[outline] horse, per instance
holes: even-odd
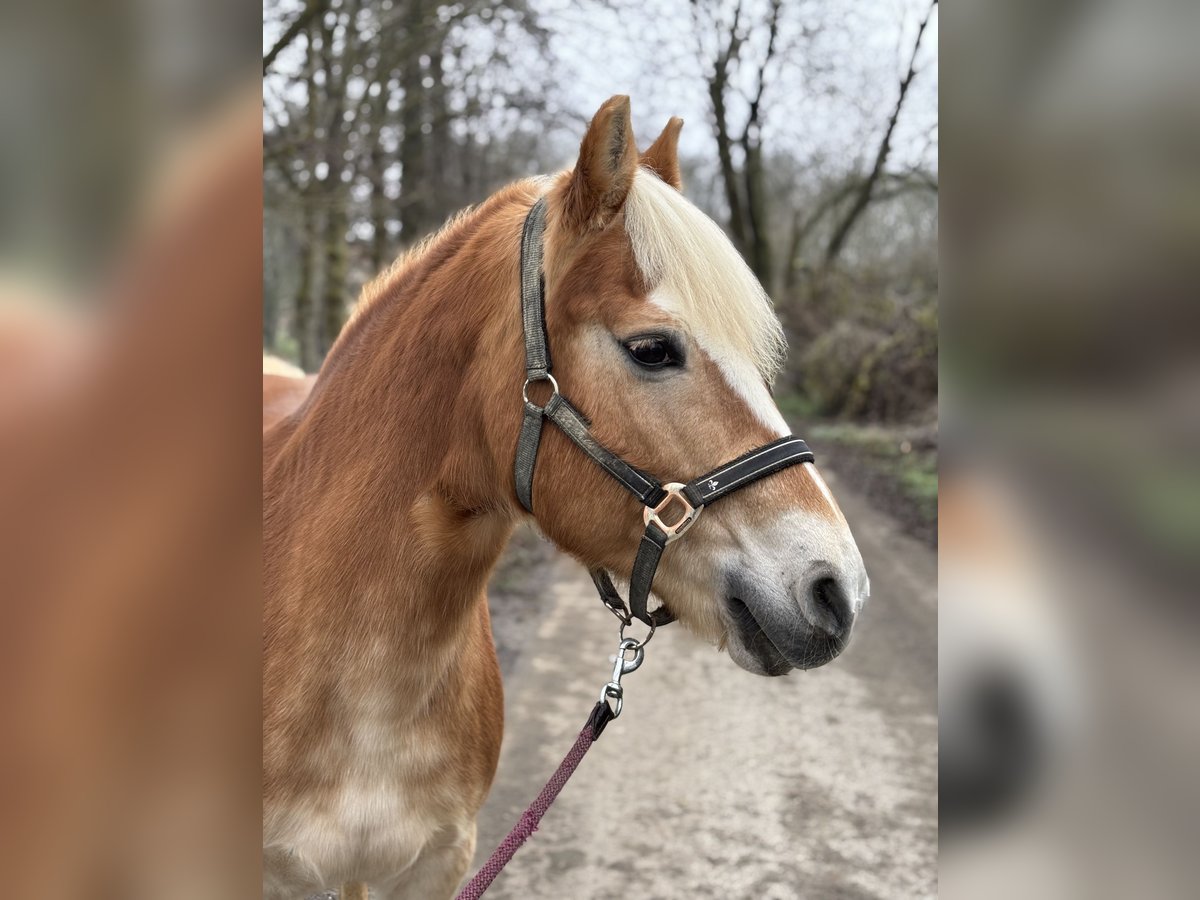
[[[297,367],[277,357],[264,355],[262,376],[263,382],[262,411],[264,431],[293,412],[306,398],[316,380],[315,376],[308,375]]]
[[[545,200],[544,317],[557,380],[605,447],[648,474],[689,477],[790,432],[769,392],[787,345],[764,290],[719,227],[682,196],[677,146],[682,120],[674,117],[646,151],[638,154],[627,96],[604,102],[587,127],[573,169],[512,184],[456,218],[367,286],[303,401],[263,433],[264,626],[263,717],[264,895],[296,898],[342,884],[344,896],[451,898],[474,854],[477,815],[494,778],[503,732],[503,697],[484,588],[517,523],[530,520],[515,491],[513,461],[522,421],[523,347],[520,258],[523,224],[534,203]],[[813,463],[803,463],[760,481],[712,510],[664,554],[653,586],[656,597],[693,633],[726,650],[738,666],[764,676],[823,665],[841,652],[870,590],[865,568],[844,516]],[[558,548],[590,567],[628,573],[640,538],[644,510],[559,431],[546,428],[533,481],[535,524]]]

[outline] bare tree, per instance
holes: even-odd
[[[762,135],[763,101],[768,82],[767,71],[777,51],[782,0],[771,0],[765,22],[749,22],[741,0],[735,5],[731,21],[723,27],[717,14],[702,0],[691,0],[693,29],[701,55],[705,53],[705,32],[717,32],[716,51],[705,74],[724,196],[728,209],[728,226],[731,237],[759,279],[769,284],[772,276],[772,258],[768,224],[768,200],[765,187]],[[744,66],[750,72],[751,86],[747,97],[748,111],[739,129],[734,123],[729,103],[735,74]],[[750,60],[748,46],[750,33],[755,27],[765,30],[765,49],[757,60]],[[734,148],[741,150],[741,168],[734,162]]]
[[[350,72],[360,61],[363,50],[356,24],[360,0],[348,0],[345,8],[333,16],[326,15],[322,20],[321,61],[326,101],[323,119],[325,142],[323,158],[325,175],[321,180],[322,204],[325,210],[323,246],[324,256],[324,277],[318,321],[318,339],[322,357],[336,338],[344,321],[349,300],[347,231],[349,227],[348,198],[345,188],[349,173],[346,152],[351,124],[347,117],[351,110],[347,89]]]
[[[892,138],[910,87],[918,71],[916,67],[917,58],[926,29],[937,6],[938,0],[933,0],[920,23],[914,40],[907,70],[900,81],[897,99],[884,130],[871,170],[853,194],[853,200],[834,228],[825,252],[825,264],[828,265],[835,261],[841,252],[853,228],[870,204],[877,185],[883,176],[891,149]]]
[[[318,236],[314,206],[311,200],[317,190],[315,178],[311,176],[303,185],[296,185],[300,201],[300,211],[299,282],[296,290],[294,306],[294,326],[299,347],[300,363],[305,370],[311,371],[319,364],[322,357],[318,349],[316,319],[314,315],[314,274],[317,262]],[[307,54],[304,77],[308,98],[317,97],[317,72],[318,60],[314,45],[319,33],[319,24],[311,19],[307,26]],[[304,111],[304,119],[309,135],[317,131],[318,105],[310,100]],[[314,171],[315,146],[308,145],[306,167],[310,173]],[[285,164],[280,171],[289,172]]]
[[[804,249],[819,232],[823,222],[852,198],[857,199],[861,194],[865,181],[863,176],[848,178],[832,185],[811,205],[805,208],[797,208],[793,211],[788,248],[785,258],[784,288],[789,291],[796,287],[803,267]],[[936,177],[928,172],[918,169],[903,173],[883,173],[878,176],[870,197],[870,204],[880,204],[910,194],[923,192],[937,195],[939,186]]]
[[[486,0],[471,0],[451,6],[427,0],[397,0],[387,5],[354,0],[314,0],[292,18],[264,58],[266,121],[263,159],[273,188],[264,226],[273,230],[272,252],[288,256],[271,270],[284,273],[271,287],[287,292],[265,304],[265,314],[285,323],[284,331],[267,328],[282,350],[295,353],[306,370],[315,370],[340,330],[361,281],[384,268],[402,244],[413,244],[465,203],[482,199],[481,192],[523,171],[526,155],[496,149],[512,139],[495,122],[501,109],[521,108],[523,121],[543,115],[550,67],[531,63],[548,44],[525,0],[498,6]],[[508,79],[502,76],[513,65],[529,65],[536,76]],[[520,34],[532,37],[532,46],[517,45]]]

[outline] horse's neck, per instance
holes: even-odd
[[[449,662],[423,658],[430,655],[448,656],[471,623],[489,573],[511,533],[514,512],[494,453],[488,451],[487,398],[478,393],[491,380],[473,368],[504,351],[505,331],[489,320],[493,304],[470,289],[481,282],[502,283],[505,276],[480,270],[490,264],[482,258],[423,276],[412,296],[383,297],[339,339],[303,412],[268,437],[264,518],[268,627],[291,633],[310,653],[319,646],[341,659],[358,651],[432,671]],[[452,297],[470,297],[470,303],[450,304]]]

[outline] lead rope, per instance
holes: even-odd
[[[567,754],[542,790],[473,878],[457,895],[456,900],[477,900],[481,897],[523,844],[537,829],[542,818],[549,809],[594,742],[599,738],[608,723],[619,716],[623,706],[623,690],[621,676],[637,669],[644,661],[644,643],[624,637],[619,645],[611,679],[605,686],[585,725]],[[629,651],[634,654],[632,659],[625,659]]]

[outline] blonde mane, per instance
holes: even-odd
[[[673,188],[644,168],[637,173],[625,205],[626,227],[639,268],[655,291],[669,296],[683,324],[704,340],[753,363],[764,380],[771,384],[780,370],[787,349],[785,338],[769,297],[726,235],[714,222]]]

